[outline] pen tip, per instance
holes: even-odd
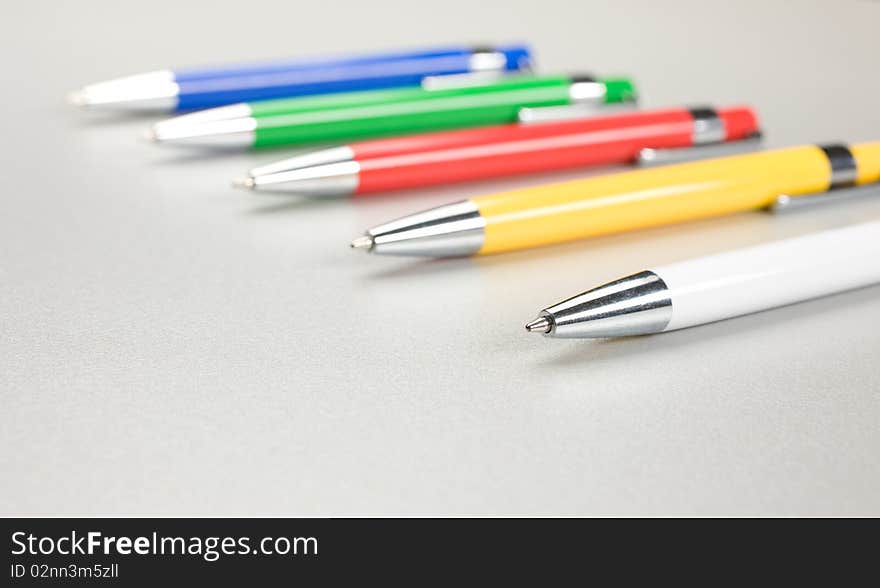
[[[370,251],[374,244],[373,238],[369,236],[361,236],[351,241],[350,246],[353,249],[361,249],[366,251]]]
[[[158,142],[159,138],[157,133],[155,129],[149,129],[143,132],[143,138],[149,142]]]
[[[72,91],[67,94],[66,98],[66,102],[71,105],[76,106],[85,106],[86,102],[85,97],[82,91]]]
[[[232,180],[232,186],[236,188],[245,189],[254,189],[256,185],[255,179],[252,177],[247,177],[243,178],[237,178]]]
[[[542,316],[537,318],[525,325],[526,331],[530,332],[549,333],[551,329],[551,322],[545,317]]]

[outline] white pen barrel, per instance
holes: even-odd
[[[880,222],[872,222],[841,229],[833,230],[663,266],[651,270],[667,284],[672,302],[672,318],[664,330],[668,331],[725,319],[861,287],[880,282]]]

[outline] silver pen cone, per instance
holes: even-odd
[[[274,189],[309,196],[338,196],[351,195],[358,189],[360,165],[357,161],[347,161],[263,175],[254,175],[253,170],[248,179],[246,187],[254,189]]]
[[[667,285],[659,276],[649,271],[644,271],[592,289],[543,310],[538,318],[525,327],[532,332],[543,332],[547,337],[566,338],[600,338],[641,335],[662,332],[672,319],[673,308]]]
[[[352,161],[356,158],[352,148],[348,146],[340,146],[305,153],[269,164],[251,169],[249,175],[253,177],[279,173],[314,166]]]
[[[475,205],[470,201],[463,201],[434,208],[371,228],[365,234],[373,240],[369,252],[386,255],[437,257],[467,256],[477,253],[483,246],[486,222]]]
[[[178,104],[179,87],[172,72],[168,70],[162,70],[119,78],[86,86],[68,95],[68,102],[78,107],[114,110],[115,109],[161,111],[173,110]]]
[[[249,118],[253,113],[252,108],[247,104],[243,103],[235,104],[207,109],[172,117],[155,123],[154,127],[159,128],[170,128],[178,126],[194,125],[234,119]]]
[[[172,144],[204,148],[247,148],[253,146],[256,136],[257,120],[251,117],[207,122],[196,124],[155,124],[147,135],[151,141],[162,144]]]

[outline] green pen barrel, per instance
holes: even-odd
[[[605,78],[600,80],[606,87],[605,102],[609,104],[614,103],[631,102],[637,100],[637,93],[632,81],[626,78]]]
[[[378,90],[343,93],[310,97],[294,98],[262,101],[247,103],[254,117],[264,117],[341,108],[348,108],[378,104],[394,103],[406,100],[418,99],[425,92],[417,88],[399,88],[401,89]]]
[[[478,81],[468,84],[466,79],[461,80],[461,85],[437,88],[433,89],[418,87],[363,91],[307,97],[280,99],[248,103],[254,117],[262,117],[332,109],[427,100],[445,97],[465,96],[522,89],[567,86],[571,80],[565,76],[546,76],[512,75],[488,80]]]
[[[254,148],[349,140],[510,123],[517,121],[520,109],[527,107],[562,106],[571,104],[570,92],[571,78],[566,76],[540,77],[515,76],[486,85],[461,86],[452,88],[383,90],[317,98],[290,99],[250,104],[257,123]],[[596,80],[606,85],[605,103],[620,102],[633,99],[635,90],[628,80]]]

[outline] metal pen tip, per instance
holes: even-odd
[[[529,332],[549,333],[551,329],[551,322],[546,317],[542,316],[532,321],[525,325],[525,329]]]
[[[373,247],[374,243],[372,236],[361,236],[351,241],[350,246],[353,249],[361,249],[366,251],[370,251]]]
[[[66,102],[71,105],[76,106],[85,106],[87,103],[84,93],[81,91],[72,91],[67,94],[66,98]]]
[[[256,185],[255,179],[252,177],[247,177],[243,178],[237,178],[232,180],[232,186],[236,188],[245,189],[254,189]]]

